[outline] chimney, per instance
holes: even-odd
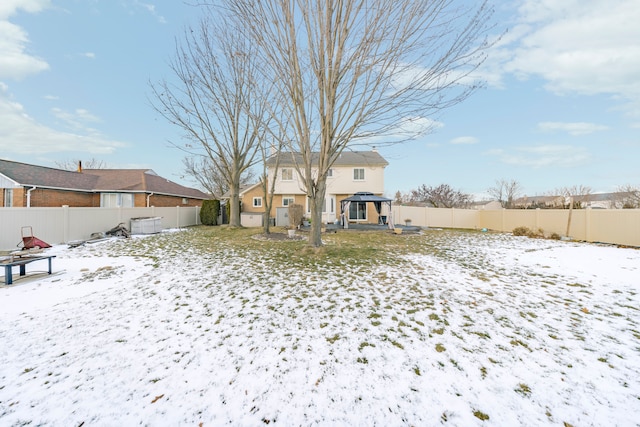
[[[80,159],[78,162],[78,166],[77,171],[78,173],[82,173],[82,163]]]

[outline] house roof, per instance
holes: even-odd
[[[81,191],[88,192],[139,192],[160,194],[199,199],[209,199],[208,195],[199,190],[183,186],[159,176],[152,169],[85,169],[81,171],[71,171],[28,164],[0,159],[0,174],[12,181],[19,186],[32,186],[44,188]]]
[[[250,184],[244,184],[240,185],[240,187],[239,196],[243,197],[242,196],[249,191],[253,190],[255,188],[259,185],[260,185],[260,181],[256,183]],[[231,193],[230,190],[226,192],[221,196],[221,199],[228,199],[231,197]]]
[[[370,151],[343,151],[336,160],[332,166],[386,166],[389,164],[377,151],[374,150]],[[302,157],[300,153],[296,152],[282,152],[280,155],[280,166],[290,166],[302,163]],[[267,166],[275,166],[276,156],[273,156],[267,160]],[[318,157],[319,153],[315,152],[312,155],[312,161],[315,163]]]

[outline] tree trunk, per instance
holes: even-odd
[[[231,194],[229,200],[230,206],[229,225],[235,227],[241,227],[240,214],[239,197],[239,193],[238,189],[232,189]]]
[[[309,200],[311,211],[311,227],[308,242],[309,246],[316,247],[322,246],[322,239],[321,232],[323,224],[323,220],[322,216],[326,189],[326,182],[320,179],[316,186],[316,190],[313,196],[309,198]]]

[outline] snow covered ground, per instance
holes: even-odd
[[[291,267],[277,258],[277,246],[294,243],[273,242],[273,254],[258,256],[248,243],[245,251],[221,245],[204,254],[189,243],[197,229],[124,240],[116,240],[70,249],[63,245],[52,248],[55,275],[0,288],[0,425],[106,426],[145,425],[225,425],[464,426],[483,425],[640,426],[640,250],[515,237],[501,234],[436,231],[404,238],[428,239],[435,251],[402,256],[394,263],[363,265],[345,260]]]

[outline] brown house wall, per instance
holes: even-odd
[[[186,198],[187,204],[183,203],[183,198],[179,197],[162,195],[154,195],[149,198],[149,205],[159,207],[173,207],[178,206],[185,207],[202,206],[202,200],[196,199]],[[134,205],[137,207],[146,207],[147,203],[146,199],[147,195],[145,194],[136,194],[134,198]]]
[[[47,189],[36,189],[31,192],[30,206],[35,207],[59,207],[65,205],[73,207],[100,207],[98,195],[97,203],[93,193]],[[16,207],[20,206],[27,207],[27,192],[23,187],[21,197],[18,193],[18,191],[14,191],[14,203]],[[17,203],[21,201],[21,206]]]
[[[31,199],[30,203],[31,207],[59,207],[66,205],[73,207],[100,207],[100,193],[45,189],[37,188],[31,191]],[[165,207],[173,207],[178,206],[187,207],[202,206],[202,200],[196,199],[186,198],[186,204],[183,203],[183,198],[175,196],[155,195],[150,196],[150,206]],[[13,207],[27,207],[27,189],[23,188],[13,188]],[[134,207],[147,207],[147,194],[137,192],[134,196]],[[0,203],[4,203],[3,197]]]

